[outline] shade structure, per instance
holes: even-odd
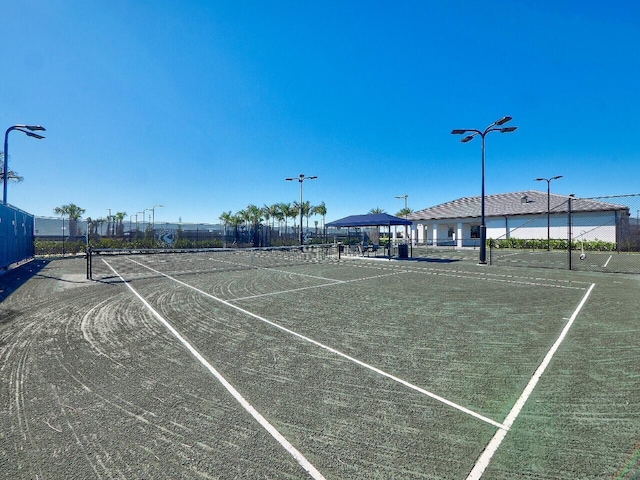
[[[409,220],[408,220],[384,213],[380,213],[378,214],[352,215],[326,224],[327,227],[365,227],[386,226],[390,227],[400,225],[407,226],[413,223]]]

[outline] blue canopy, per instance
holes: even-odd
[[[384,213],[380,213],[378,214],[354,215],[343,218],[326,224],[327,227],[366,227],[385,226],[408,225],[413,223],[409,220],[404,219]]]

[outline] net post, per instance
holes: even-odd
[[[86,268],[86,277],[88,280],[92,280],[92,273],[91,269],[92,265],[92,254],[91,247],[87,247],[86,258],[86,263],[87,261]]]

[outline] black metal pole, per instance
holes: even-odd
[[[481,175],[482,179],[481,194],[481,219],[480,236],[481,238],[479,263],[483,265],[487,264],[486,259],[486,234],[485,211],[485,134],[480,134],[482,143],[482,171]]]
[[[547,233],[548,239],[547,243],[548,247],[548,251],[550,251],[550,181],[552,180],[547,180],[548,185],[547,206]]]
[[[570,196],[568,200],[568,269],[572,271],[572,196]]]

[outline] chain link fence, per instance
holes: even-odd
[[[640,194],[582,198],[569,197],[565,200],[550,207],[547,213],[528,216],[518,225],[511,228],[503,236],[489,240],[489,261],[493,265],[528,266],[577,270],[628,273],[640,273]],[[546,232],[545,236],[540,236],[540,232]]]

